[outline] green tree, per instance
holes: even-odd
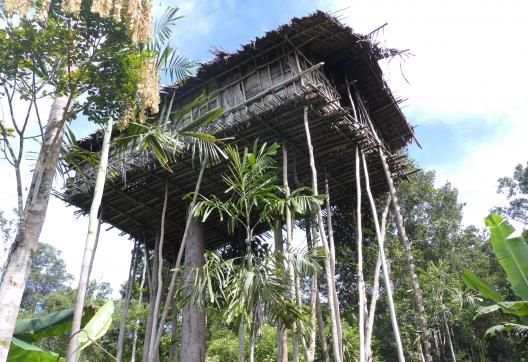
[[[511,219],[521,223],[526,227],[528,224],[528,162],[527,165],[518,164],[515,168],[512,177],[503,177],[498,180],[498,187],[497,192],[506,196],[509,203],[508,206],[494,208],[493,212],[503,215]]]
[[[61,252],[50,244],[44,243],[39,243],[37,251],[33,261],[31,270],[28,277],[21,304],[21,311],[26,314],[37,315],[44,311],[49,312],[51,311],[44,309],[44,298],[52,294],[59,293],[68,293],[71,289],[70,284],[73,280],[73,276],[67,272],[66,264],[61,257]]]
[[[8,160],[14,167],[17,181],[18,211],[20,220],[14,242],[0,286],[0,309],[6,318],[0,325],[0,362],[5,360],[9,343],[17,316],[25,284],[45,218],[60,149],[66,124],[82,112],[90,121],[103,122],[108,118],[123,119],[138,96],[155,112],[154,104],[144,100],[154,101],[158,95],[156,82],[149,78],[149,52],[140,50],[130,38],[125,26],[118,26],[115,21],[99,9],[91,9],[91,2],[65,1],[45,2],[46,17],[26,18],[15,21],[2,15],[2,21],[5,25],[0,31],[0,83],[7,97],[13,130],[3,120],[0,125],[2,147]],[[25,154],[22,146],[32,109],[37,109],[37,104],[46,100],[53,100],[47,125],[39,124],[43,137],[24,207],[21,183],[20,166]],[[17,2],[9,0],[3,3],[7,16],[17,11],[24,14],[28,7],[21,9],[21,4],[32,5],[26,1]],[[27,106],[27,113],[18,119],[14,110],[19,99]],[[142,81],[149,81],[141,89],[137,84]]]

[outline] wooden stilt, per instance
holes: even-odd
[[[392,200],[393,212],[399,234],[404,250],[408,272],[411,279],[411,284],[413,289],[421,332],[421,338],[424,355],[426,362],[432,362],[431,349],[428,333],[427,322],[424,308],[422,295],[415,269],[414,263],[410,247],[399,206],[396,191],[386,158],[381,148],[379,148],[379,154],[386,178],[387,183]]]
[[[288,362],[288,356],[287,335],[286,330],[279,319],[277,322],[277,345],[278,351],[277,362]],[[283,245],[282,226],[280,222],[277,222],[275,226],[274,233],[274,240],[275,248],[276,252],[283,252]]]
[[[288,199],[290,195],[290,191],[288,179],[288,154],[286,141],[282,140],[282,145],[283,165],[282,169],[283,177],[283,184],[286,199]],[[292,223],[292,215],[291,210],[287,205],[285,212],[286,236],[286,249],[289,253],[291,250],[293,236]],[[295,323],[292,329],[292,358],[293,362],[299,362],[299,338],[297,325]],[[295,281],[294,269],[290,263],[288,267],[292,285],[290,287],[293,296],[296,300]]]
[[[335,282],[336,279],[335,274],[335,250],[333,230],[332,217],[331,210],[330,193],[328,181],[328,176],[325,171],[325,187],[326,199],[327,225],[328,239],[330,252],[331,256],[330,260],[332,271],[332,278]],[[336,319],[338,331],[339,345],[340,351],[343,352],[342,334],[342,330],[340,316],[340,307],[339,302],[337,296],[337,290],[333,295],[336,315]],[[342,360],[345,358],[341,355]]]
[[[396,315],[392,292],[392,287],[384,250],[382,237],[377,212],[375,202],[371,192],[367,165],[364,153],[361,154],[365,179],[365,185],[371,208],[375,226],[378,245],[381,262],[386,290],[388,305],[389,303],[389,310],[398,356],[398,360],[401,362],[405,361],[399,328]]]
[[[361,199],[362,190],[361,192],[360,171],[361,167],[359,155],[359,147],[356,146],[355,153],[356,173],[355,171],[356,185],[356,200],[357,204],[356,221],[357,222],[356,229],[357,266],[358,290],[359,297],[358,302],[359,341],[360,343],[359,357],[360,362],[365,362],[365,311],[366,305],[365,294],[365,287],[363,273],[362,237],[362,220]]]
[[[365,336],[365,348],[366,358],[367,362],[372,362],[372,350],[371,346],[374,321],[376,307],[377,301],[379,297],[379,276],[381,269],[381,260],[380,253],[378,252],[373,281],[372,294],[370,304],[368,311],[368,315]],[[381,226],[381,233],[383,244],[385,239],[386,228],[387,218],[389,210],[391,200],[390,195],[387,199],[382,215]]]
[[[316,213],[319,236],[324,249],[325,259],[325,271],[328,289],[328,295],[331,296],[335,293],[334,281],[332,277],[330,260],[331,256],[324,228],[322,215],[320,207],[317,207]],[[304,107],[304,124],[310,162],[310,166],[312,175],[312,187],[314,196],[318,196],[317,174],[310,133],[308,119],[308,108]],[[332,342],[334,353],[334,358],[336,362],[342,362],[342,352],[339,346],[339,339],[338,334],[337,319],[335,311],[334,298],[330,297],[328,299],[328,304],[331,320]]]

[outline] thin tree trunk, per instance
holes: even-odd
[[[68,347],[67,362],[75,362],[78,358],[79,353],[78,350],[79,346],[78,335],[81,325],[82,314],[84,306],[84,301],[89,280],[89,276],[90,262],[95,249],[96,232],[98,223],[98,215],[103,195],[106,178],[108,163],[108,158],[113,124],[113,120],[109,118],[105,128],[100,160],[95,183],[93,197],[90,211],[88,229],[85,246],[79,281],[70,337],[70,341]]]
[[[376,231],[376,235],[378,243],[378,247],[381,259],[382,268],[383,272],[390,315],[398,356],[399,362],[405,361],[399,328],[396,316],[396,313],[393,299],[391,282],[386,260],[382,237],[375,203],[371,192],[367,165],[364,153],[361,154],[365,179],[365,185],[371,208]]]
[[[381,269],[381,260],[380,253],[378,252],[375,270],[373,283],[371,300],[370,304],[366,329],[365,336],[365,347],[366,357],[368,362],[372,361],[372,350],[371,346],[373,329],[375,313],[377,301],[379,297],[379,276]],[[382,214],[381,227],[381,236],[384,244],[386,229],[387,218],[390,206],[391,199],[389,195]]]
[[[279,319],[277,322],[277,340],[278,356],[277,358],[278,362],[288,362],[288,357],[287,334],[286,330],[283,326],[282,322]],[[275,249],[277,253],[283,252],[283,244],[282,229],[279,221],[275,226],[274,235],[274,239]],[[281,267],[285,266],[282,263]]]
[[[316,300],[316,306],[318,326],[319,331],[319,335],[321,343],[321,349],[323,360],[323,362],[329,362],[329,355],[328,346],[324,330],[325,328],[323,315],[320,302],[319,291],[317,291]]]
[[[201,362],[205,361],[205,314],[201,307],[189,302],[182,308],[182,335],[180,353],[180,360],[187,362]],[[192,291],[196,277],[198,272],[195,268],[203,266],[205,261],[204,256],[205,240],[203,228],[203,224],[197,221],[193,221],[189,228],[188,245],[185,252],[185,267],[184,272],[185,294],[189,295]]]
[[[366,307],[365,290],[365,286],[363,274],[363,260],[362,247],[363,243],[362,238],[362,223],[361,196],[362,194],[360,178],[360,172],[361,166],[359,156],[359,149],[356,145],[355,154],[355,167],[356,189],[356,200],[357,204],[356,219],[357,224],[356,229],[357,266],[358,290],[359,297],[358,302],[359,339],[360,349],[359,347],[360,362],[365,362],[365,311]]]
[[[332,269],[332,278],[335,284],[336,279],[335,270],[335,250],[333,230],[331,207],[330,197],[330,193],[327,175],[325,173],[326,210],[327,214],[327,227],[329,247],[331,255],[330,261]],[[336,317],[337,326],[338,332],[338,336],[339,348],[341,352],[341,359],[344,360],[343,349],[342,334],[342,330],[340,314],[340,306],[337,294],[337,288],[334,283],[334,291],[333,295]]]
[[[88,272],[88,281],[90,279],[96,252],[98,245],[100,234],[101,227],[102,223],[102,213],[103,209],[101,206],[100,210],[97,224],[97,228],[94,245],[94,250],[91,257]]]
[[[158,266],[158,260],[159,240],[158,235],[156,235],[155,242],[155,247],[152,254],[153,258],[151,265],[148,265],[147,270],[147,276],[149,283],[149,294],[148,313],[145,330],[144,342],[143,351],[142,362],[152,362],[149,359],[149,349],[151,340],[152,330],[154,322],[153,318],[154,312],[154,304],[158,286],[157,283],[157,277],[154,275],[157,270]],[[148,255],[147,260],[148,262]]]
[[[135,323],[134,334],[133,333],[132,345],[131,358],[130,362],[135,362],[136,358],[136,353],[137,343],[139,324],[140,320],[138,318]],[[144,264],[143,269],[142,276],[139,288],[140,292],[138,300],[140,306],[143,302],[143,290],[145,281],[146,273],[147,268],[148,268],[146,260],[147,256],[146,251],[145,249],[144,258]]]
[[[287,144],[283,140],[282,145],[283,165],[282,169],[283,177],[283,184],[285,192],[285,197],[288,201],[290,195],[290,191],[288,179],[288,159]],[[292,242],[292,213],[290,207],[286,206],[285,214],[286,232],[286,248],[287,252],[291,252]],[[293,362],[299,362],[299,340],[297,330],[297,325],[295,322],[292,329],[292,358]],[[295,286],[295,272],[292,263],[288,262],[289,277],[291,282],[290,289],[295,299],[296,299]]]
[[[317,206],[317,220],[320,239],[324,248],[325,258],[325,270],[328,288],[328,305],[331,318],[332,342],[334,353],[335,362],[342,362],[341,357],[342,353],[339,346],[338,328],[337,325],[333,294],[335,291],[334,281],[332,277],[331,266],[331,255],[326,238],[320,206]],[[308,108],[304,107],[304,122],[305,132],[307,140],[310,165],[312,176],[312,187],[314,196],[318,196],[317,174],[310,133],[308,121]]]
[[[116,353],[116,359],[118,362],[121,361],[123,351],[125,331],[126,329],[126,320],[130,304],[131,297],[133,292],[136,271],[137,261],[139,249],[139,245],[137,240],[135,240],[133,252],[130,265],[130,269],[123,306],[119,328],[118,340],[117,344]]]
[[[195,187],[195,189],[188,213],[184,232],[172,274],[163,310],[159,323],[156,335],[155,350],[158,351],[163,333],[163,329],[171,304],[174,295],[177,278],[186,244],[190,226],[193,218],[194,209],[196,204],[202,181],[204,172],[207,162],[207,157],[202,163],[197,181]]]
[[[315,358],[316,338],[317,309],[317,297],[318,291],[317,272],[315,269],[312,273],[310,295],[310,325],[309,340],[309,344],[307,352],[308,357],[307,360],[309,362],[313,362]],[[305,220],[307,247],[308,250],[313,251],[313,244],[311,234],[311,223],[309,217],[306,217]]]
[[[161,217],[161,223],[159,243],[158,254],[158,261],[157,278],[158,280],[156,297],[154,305],[152,321],[153,319],[149,349],[149,360],[159,360],[159,350],[156,346],[156,338],[158,318],[163,286],[162,272],[163,268],[163,250],[165,231],[166,216],[168,200],[168,180],[165,180],[165,189],[164,202]]]
[[[413,259],[400,210],[392,176],[391,176],[387,161],[382,149],[379,147],[379,154],[386,178],[392,200],[394,217],[397,225],[398,231],[403,247],[408,271],[415,298],[415,302],[420,326],[423,349],[426,362],[432,362],[431,352],[431,348],[428,335],[427,321],[424,308],[422,295],[415,269],[414,263]]]
[[[255,321],[253,321],[249,338],[249,362],[254,362],[254,358],[255,340]]]
[[[245,362],[245,331],[244,320],[244,316],[242,315],[239,327],[238,336],[238,362]]]
[[[450,330],[448,325],[447,320],[445,316],[445,314],[444,312],[442,317],[444,325],[444,326],[446,330],[446,334],[448,343],[450,349],[451,357],[453,361],[454,362],[456,362],[456,355],[454,349],[453,343],[452,342]]]
[[[9,348],[29,270],[38,245],[38,241],[44,222],[57,163],[60,147],[62,143],[66,121],[66,117],[73,95],[57,97],[52,104],[46,130],[45,137],[34,172],[21,223],[18,228],[0,285],[0,362],[6,361]]]

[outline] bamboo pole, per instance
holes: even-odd
[[[360,177],[360,171],[361,167],[359,155],[359,147],[356,145],[355,152],[355,162],[356,168],[355,172],[356,184],[356,206],[357,210],[356,215],[356,220],[357,224],[356,229],[357,266],[358,290],[359,295],[358,302],[358,312],[359,316],[358,320],[359,326],[359,340],[360,346],[359,350],[360,358],[359,357],[360,362],[365,362],[365,311],[366,307],[365,290],[365,286],[363,273],[362,234],[362,214],[361,205],[362,195]]]
[[[432,362],[431,351],[431,346],[429,340],[427,323],[421,290],[419,286],[418,278],[416,273],[412,254],[410,248],[410,244],[407,236],[399,206],[396,191],[386,158],[381,148],[379,148],[379,154],[386,178],[387,183],[392,200],[393,212],[399,234],[404,250],[408,272],[411,279],[411,284],[413,289],[421,332],[421,337],[424,354],[426,362]]]
[[[319,235],[324,249],[325,257],[325,268],[328,290],[328,304],[331,320],[332,342],[334,353],[334,360],[337,362],[342,362],[341,358],[342,354],[339,344],[338,330],[335,311],[334,298],[331,297],[335,291],[334,281],[332,277],[330,260],[331,256],[326,238],[321,211],[319,205],[316,210],[317,214],[317,220]],[[312,187],[314,196],[318,196],[317,174],[309,127],[308,118],[308,108],[304,106],[304,124],[310,162],[310,166],[312,175]]]
[[[386,290],[388,305],[389,303],[389,312],[395,340],[398,356],[398,360],[401,362],[405,361],[399,328],[396,315],[392,292],[392,287],[384,250],[382,237],[375,203],[371,192],[368,172],[366,160],[364,154],[361,153],[362,160],[365,179],[365,185],[371,208],[375,226],[378,245]]]
[[[85,297],[88,286],[89,278],[90,266],[95,246],[97,232],[96,231],[98,223],[98,215],[103,195],[108,165],[108,160],[111,136],[113,125],[113,120],[109,119],[106,124],[105,128],[101,153],[90,211],[88,229],[80,274],[75,306],[67,355],[67,362],[75,362],[78,358],[80,354],[79,349],[78,333],[80,329]]]
[[[381,269],[381,260],[380,253],[378,252],[373,281],[372,293],[367,321],[365,336],[365,348],[366,358],[368,362],[372,362],[372,348],[371,350],[372,334],[373,330],[375,313],[377,301],[379,297],[379,277]],[[390,196],[387,199],[382,215],[381,226],[381,233],[383,244],[385,239],[387,218],[390,206],[391,199]]]

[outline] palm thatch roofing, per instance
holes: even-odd
[[[309,107],[310,130],[320,179],[318,184],[324,187],[324,178],[327,174],[332,200],[338,202],[353,199],[355,181],[354,152],[357,144],[367,155],[371,182],[377,194],[386,191],[386,182],[377,152],[379,146],[388,158],[391,171],[396,179],[404,178],[408,170],[406,160],[396,153],[414,139],[412,127],[407,122],[390,90],[384,80],[378,60],[398,54],[395,50],[381,48],[366,36],[355,33],[335,17],[320,11],[304,17],[291,19],[291,22],[265,34],[232,53],[217,51],[214,59],[201,65],[196,74],[181,86],[176,85],[165,87],[162,93],[165,101],[174,94],[177,99],[183,99],[200,90],[207,91],[211,81],[227,76],[234,67],[250,67],[252,61],[262,53],[282,46],[295,48],[318,62],[324,62],[324,74],[331,74],[337,90],[341,96],[339,105],[315,85],[305,83],[297,94],[278,96],[237,118],[237,123],[219,131],[217,135],[235,137],[232,143],[248,147],[256,138],[263,142],[286,142],[290,155],[290,184],[310,185],[310,173],[303,122],[303,109]],[[151,245],[159,228],[166,180],[169,185],[169,197],[166,227],[166,256],[170,258],[177,252],[183,233],[188,202],[181,197],[194,189],[198,171],[187,152],[173,165],[170,173],[159,167],[155,161],[144,155],[136,155],[119,166],[120,177],[106,183],[103,201],[103,220],[131,236]],[[79,213],[89,213],[94,181],[76,177],[69,180],[66,190],[55,194],[65,201],[79,208]],[[228,235],[226,224],[213,217],[205,225],[206,242],[210,248],[241,240],[238,235]],[[200,193],[221,195],[225,188],[219,176],[228,169],[225,161],[206,170]],[[344,89],[352,83],[363,100],[364,115],[355,117]],[[84,148],[98,150],[101,141],[95,134],[79,143]],[[380,144],[364,120],[367,112],[381,140]],[[351,81],[344,83],[345,73]],[[256,232],[265,232],[264,227]]]

